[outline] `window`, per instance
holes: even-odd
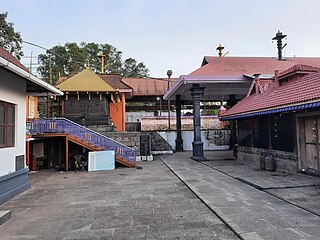
[[[0,101],[0,148],[10,147],[14,146],[15,142],[15,105],[5,102]]]

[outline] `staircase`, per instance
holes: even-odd
[[[69,120],[65,118],[53,118],[51,119],[32,119],[28,121],[28,125],[27,129],[28,133],[33,135],[40,134],[65,134],[68,140],[94,151],[111,150],[115,151],[116,161],[129,167],[135,166],[135,161],[136,161],[134,149],[128,147],[116,141],[96,132]]]

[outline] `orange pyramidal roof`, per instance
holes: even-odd
[[[91,70],[91,69],[87,68],[86,69],[75,75],[71,77],[56,85],[57,88],[64,92],[115,92],[117,91],[113,88],[96,74]]]

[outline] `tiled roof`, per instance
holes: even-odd
[[[29,69],[27,69],[24,65],[20,63],[21,62],[10,53],[4,49],[0,47],[0,57],[1,57],[12,63],[25,71],[29,73],[30,73]]]
[[[117,74],[99,74],[98,76],[115,89],[132,89],[129,86],[122,82],[122,76]]]
[[[261,79],[260,77],[259,84],[259,88],[261,92],[265,92],[273,82],[272,79]],[[247,96],[248,96],[255,93],[255,80],[252,80],[252,82],[249,89]]]
[[[133,95],[136,96],[161,96],[165,94],[167,92],[168,88],[168,79],[166,78],[123,78],[122,81],[133,89]],[[170,88],[176,80],[176,79],[171,78],[170,83]]]
[[[280,78],[284,76],[288,75],[292,73],[299,72],[303,72],[307,73],[320,71],[320,68],[318,67],[311,66],[309,65],[298,64],[284,71],[280,72],[278,77]]]
[[[310,66],[320,67],[320,58],[300,58],[302,57],[289,58],[283,61],[280,61],[275,58],[269,57],[210,57],[206,56],[205,59],[207,63],[198,69],[192,72],[190,75],[224,75],[247,74],[253,74],[257,73],[266,74],[274,74],[274,71],[277,70],[283,71],[297,64],[312,65]]]
[[[67,92],[113,92],[117,91],[108,84],[108,83],[103,80],[89,68],[85,69],[79,73],[71,77],[59,82],[56,86],[57,87],[62,91]]]
[[[293,104],[304,103],[311,101],[320,100],[320,72],[314,72],[316,73],[311,73],[301,78],[290,81],[282,85],[276,90],[275,89],[274,82],[265,93],[253,94],[243,99],[221,116],[225,117],[235,115],[240,115],[251,112],[256,111],[261,111],[266,109],[270,109],[280,107],[289,106]]]
[[[122,82],[122,76],[117,74],[97,74],[97,76],[98,76],[114,89],[124,90],[125,89],[129,90],[131,89],[129,86]],[[57,82],[56,85],[57,86],[68,79],[72,78],[70,77],[60,77]]]
[[[56,86],[60,84],[69,78],[65,76],[61,77],[59,77],[59,78],[55,85]]]

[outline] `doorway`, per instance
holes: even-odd
[[[301,118],[299,122],[299,130],[300,132],[299,136],[300,150],[299,154],[300,164],[301,170],[309,173],[316,174],[320,174],[320,162],[319,158],[320,154],[320,116],[313,116],[309,117]]]

